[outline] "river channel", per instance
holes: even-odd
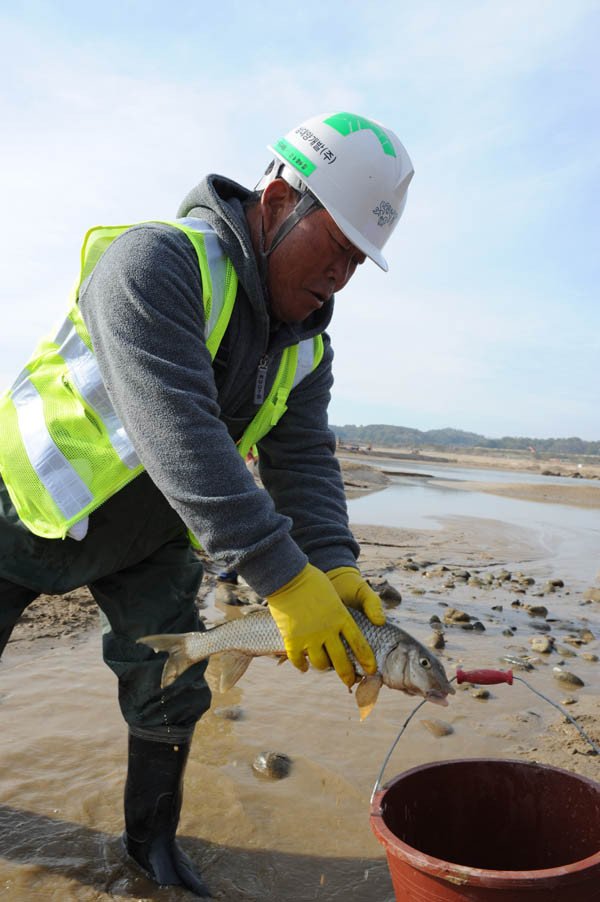
[[[502,470],[486,470],[406,462],[406,466],[393,459],[378,459],[376,463],[370,460],[369,464],[387,472],[393,482],[382,490],[350,500],[348,505],[351,522],[414,529],[441,529],[458,518],[493,520],[528,530],[549,554],[540,556],[540,565],[553,575],[566,570],[569,577],[589,583],[594,579],[600,565],[600,509],[515,499],[475,490],[465,491],[460,488],[460,483],[520,483],[538,485],[563,485],[573,481],[565,477],[556,477]],[[598,480],[579,479],[577,486],[598,486]]]

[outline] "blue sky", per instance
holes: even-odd
[[[425,429],[451,426],[489,435],[571,436],[600,440],[600,277],[600,139],[598,42],[600,35],[600,2],[541,0],[423,0],[419,3],[307,2],[294,6],[273,2],[165,3],[108,0],[99,6],[69,2],[25,2],[0,11],[1,138],[0,155],[3,207],[0,265],[2,314],[1,386],[8,387],[40,336],[62,317],[76,272],[81,240],[90,225],[173,217],[181,197],[208,172],[219,172],[252,187],[270,158],[265,146],[314,113],[349,109],[393,127],[405,145],[416,169],[403,219],[386,248],[388,275],[367,262],[339,296],[331,331],[336,350],[335,383],[330,415],[331,423],[391,423]]]

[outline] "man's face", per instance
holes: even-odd
[[[363,263],[366,258],[342,233],[326,210],[318,209],[303,217],[291,230],[269,257],[268,282],[272,313],[280,322],[297,323],[301,322],[329,301],[334,292],[339,292],[351,278],[357,266]],[[296,200],[295,194],[289,204],[284,205],[276,218],[271,236],[279,224],[294,207]]]

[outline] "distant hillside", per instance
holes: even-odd
[[[390,447],[400,446],[407,447],[441,446],[454,449],[479,448],[525,451],[533,449],[537,453],[549,453],[557,455],[574,454],[600,455],[600,441],[585,441],[577,437],[538,439],[508,436],[496,439],[491,439],[479,434],[450,428],[422,431],[406,427],[381,424],[372,424],[363,426],[347,425],[330,427],[340,441],[346,444],[369,444]]]

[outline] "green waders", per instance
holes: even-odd
[[[124,801],[126,829],[123,838],[125,850],[146,875],[160,885],[182,885],[196,895],[207,899],[209,892],[189,857],[180,849],[175,836],[181,808],[184,771],[195,723],[210,706],[210,691],[204,679],[205,662],[190,667],[170,688],[160,689],[163,660],[135,641],[143,635],[165,632],[184,632],[203,629],[194,603],[202,578],[202,565],[191,549],[185,526],[144,472],[92,514],[87,535],[82,541],[39,538],[27,530],[17,517],[4,484],[0,481],[0,655],[23,608],[41,593],[60,594],[87,584],[103,614],[103,658],[118,677],[120,709],[129,726],[128,770]]]
[[[88,534],[82,541],[39,538],[27,530],[18,519],[4,485],[0,480],[0,654],[23,609],[40,594],[61,594],[87,584],[103,615],[103,657],[119,679],[119,705],[130,730],[141,738],[182,741],[191,736],[195,724],[210,705],[210,691],[204,679],[205,663],[194,665],[168,689],[159,688],[163,661],[146,647],[136,644],[136,639],[147,634],[194,631],[203,628],[194,603],[202,578],[202,565],[190,547],[186,527],[144,472],[91,515]]]

